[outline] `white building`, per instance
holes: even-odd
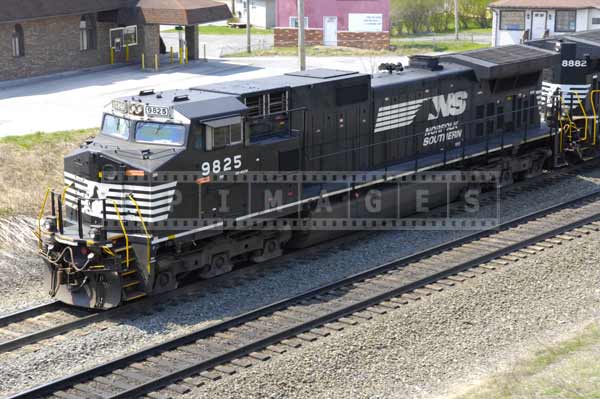
[[[251,0],[250,18],[250,22],[252,26],[264,28],[272,28],[276,26],[276,0]],[[235,16],[239,18],[241,22],[247,22],[246,8],[248,0],[235,0]]]
[[[600,29],[600,0],[496,0],[489,5],[493,15],[493,26],[492,45],[497,46],[515,44],[519,44],[523,39],[530,40],[542,38],[546,35],[551,35],[569,33],[595,29]]]

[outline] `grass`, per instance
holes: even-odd
[[[8,136],[0,138],[0,145],[10,145],[19,147],[25,149],[30,149],[37,147],[49,145],[50,146],[58,145],[68,143],[72,143],[77,140],[81,140],[87,137],[87,136],[96,134],[97,130],[95,129],[80,129],[82,130],[63,131],[52,133],[47,133],[39,132],[26,135],[12,136]]]
[[[391,40],[396,49],[392,51],[386,50],[368,50],[345,47],[338,47],[316,46],[307,47],[307,55],[315,57],[322,56],[364,56],[409,55],[439,52],[455,52],[472,50],[489,47],[488,45],[476,43],[469,41],[444,41],[440,42],[426,41],[416,41],[404,42]],[[277,47],[272,49],[260,50],[256,50],[250,54],[245,52],[229,54],[225,57],[286,56],[297,56],[297,47]]]
[[[19,215],[36,215],[42,202],[47,187],[58,188],[63,187],[63,157],[76,148],[88,137],[97,133],[97,129],[87,129],[85,130],[67,131],[47,134],[39,133],[21,136],[12,136],[0,138],[0,190],[3,194],[0,198],[0,217]]]
[[[399,34],[393,34],[393,38],[415,38],[432,36],[441,35],[453,35],[455,32],[453,28],[446,31],[441,32],[437,32],[413,33],[409,34],[405,33]],[[492,28],[469,28],[467,29],[460,29],[459,34],[464,37],[472,34],[475,35],[492,35]]]
[[[228,26],[221,26],[207,25],[205,26],[199,26],[198,31],[200,35],[246,35],[246,29],[241,29],[231,28]],[[273,34],[273,30],[254,27],[252,27],[250,32],[254,35],[269,35]],[[170,29],[162,32],[175,33],[179,31],[175,29]]]
[[[405,38],[425,36],[438,35],[447,35],[455,33],[455,28],[453,17],[451,21],[448,25],[448,28],[449,29],[437,32],[411,33],[399,33],[394,25],[392,29],[392,33],[393,37]],[[467,28],[465,28],[461,25],[459,30],[461,35],[476,34],[487,34],[491,35],[492,31],[491,24],[491,16],[490,14],[489,22],[490,28],[481,28],[478,22],[474,19],[469,19],[467,22]]]
[[[494,376],[463,394],[455,397],[455,399],[506,399],[518,397],[529,398],[600,398],[600,364],[598,360],[600,353],[600,324],[591,324],[573,338],[555,344],[549,345],[538,351],[532,356],[515,364],[509,372]]]

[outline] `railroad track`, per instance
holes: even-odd
[[[103,312],[96,312],[67,306],[58,302],[53,302],[9,315],[0,318],[0,353],[12,351],[86,326],[95,323],[140,311],[162,305],[166,300],[177,301],[178,294],[184,298],[192,298],[208,287],[212,290],[223,288],[234,288],[242,283],[245,278],[254,273],[260,274],[269,268],[272,262],[236,271],[227,276],[223,276],[213,280],[209,283],[203,282],[190,285],[175,292],[152,298],[146,298],[134,304],[136,309],[129,308],[125,311],[121,310],[111,310]],[[503,188],[498,195],[496,192],[485,193],[481,198],[481,206],[488,205],[499,200],[511,198],[559,183],[582,172],[589,171],[599,167],[600,162],[593,162],[583,165],[577,165],[562,169],[522,182]],[[336,246],[342,245],[349,240],[358,239],[362,236],[360,232],[352,236],[338,239],[303,250],[291,252],[276,260],[277,263],[284,263],[286,257],[297,259],[308,258],[325,250],[336,250]],[[433,210],[426,215],[430,218],[444,217],[447,212],[446,206],[442,206],[438,210]],[[462,202],[450,204],[450,213],[454,215],[461,213]]]
[[[102,317],[99,313],[84,309],[80,309],[68,306],[59,302],[51,302],[0,317],[0,353],[2,353],[16,349],[29,344],[38,342],[45,339],[50,338],[87,324]]]
[[[441,290],[496,268],[585,234],[600,231],[600,190],[593,193],[505,223],[493,231],[479,232],[414,255],[388,263],[333,283],[230,319],[214,325],[21,393],[11,398],[119,398],[146,397],[160,399],[188,393],[193,387],[202,385],[289,349],[334,333],[347,327],[399,307],[408,302]]]

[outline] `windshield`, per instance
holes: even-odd
[[[135,141],[139,143],[144,143],[168,145],[183,145],[185,141],[185,126],[181,125],[169,124],[150,122],[138,122],[136,126],[135,137]]]
[[[115,115],[106,114],[103,121],[101,134],[114,137],[121,139],[127,140],[129,138],[131,123],[132,122],[128,120],[120,117],[113,116]]]

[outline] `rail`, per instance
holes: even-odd
[[[126,261],[126,267],[128,270],[130,262],[129,253],[129,238],[124,224],[119,211],[118,208],[116,201],[113,201],[114,208],[121,228],[125,239]]]
[[[133,194],[129,194],[130,199],[134,205],[144,231],[146,236],[147,244],[147,269],[149,276],[151,272],[151,260],[150,262],[151,254],[151,240],[152,238],[148,231],[140,209],[137,202],[133,196]]]
[[[51,190],[49,187],[46,191],[44,199],[38,215],[37,226],[37,235],[39,248],[41,251],[42,247],[42,239],[41,226],[41,222],[46,205],[49,194]]]

